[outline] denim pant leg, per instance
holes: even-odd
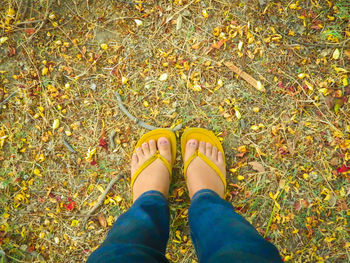
[[[90,263],[96,262],[133,263],[140,262],[145,263],[152,262],[169,262],[165,257],[165,252],[169,235],[169,209],[167,201],[163,194],[157,191],[148,191],[141,195],[135,202],[130,209],[119,217],[112,228],[109,232],[105,240],[98,249],[91,254],[87,262]]]
[[[241,263],[257,262],[261,263],[266,262],[283,262],[276,247],[267,241],[256,231],[252,225],[241,216],[235,212],[233,206],[228,202],[219,197],[216,193],[208,189],[204,189],[197,192],[193,197],[191,205],[189,209],[189,222],[191,230],[191,235],[199,262],[204,263],[210,262],[217,263],[222,263],[243,262]]]

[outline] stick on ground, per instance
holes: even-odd
[[[225,64],[224,65],[230,69],[232,71],[251,85],[258,90],[262,92],[264,92],[266,91],[260,81],[258,81],[255,79],[250,75],[239,68],[232,63],[227,61],[223,63]]]
[[[123,174],[119,174],[112,178],[111,180],[106,188],[104,192],[100,197],[98,201],[94,206],[86,215],[86,217],[83,224],[85,226],[86,223],[89,218],[97,209],[103,203],[105,198],[107,195],[109,191],[116,182],[121,178]]]
[[[118,105],[122,112],[130,119],[136,124],[137,124],[146,129],[151,130],[152,130],[159,128],[152,125],[150,125],[142,121],[135,117],[131,114],[129,112],[123,104],[122,100],[118,91],[116,91],[115,94],[117,98]],[[172,130],[175,131],[180,130],[182,127],[182,123],[173,128]]]

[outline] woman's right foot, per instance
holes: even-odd
[[[193,160],[192,160],[187,169],[186,179],[190,197],[192,199],[193,195],[198,191],[204,189],[209,189],[215,191],[219,196],[223,198],[225,189],[224,184],[218,174],[205,162],[201,158],[197,157]],[[188,159],[194,154],[197,149],[204,155],[212,161],[220,170],[226,178],[226,172],[224,158],[223,154],[215,147],[213,147],[210,143],[206,143],[202,141],[198,142],[196,139],[191,139],[187,142],[185,151],[184,162]]]

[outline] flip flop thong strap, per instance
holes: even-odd
[[[189,157],[189,159],[185,162],[184,166],[184,170],[185,178],[186,176],[188,167],[193,160],[198,156],[200,158],[206,163],[215,171],[222,181],[226,191],[226,180],[224,176],[218,167],[207,157],[203,154],[197,150],[193,155]]]
[[[169,172],[170,177],[171,179],[172,173],[172,167],[168,160],[163,157],[163,156],[158,153],[160,152],[157,152],[153,155],[140,166],[134,174],[131,180],[131,189],[133,189],[133,186],[140,173],[152,163],[157,159],[160,159],[164,164],[167,168]]]

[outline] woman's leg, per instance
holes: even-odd
[[[189,211],[189,222],[191,230],[191,235],[196,251],[199,262],[221,262],[219,263],[234,262],[283,262],[275,246],[268,242],[262,237],[259,234],[249,222],[235,212],[233,206],[222,198],[224,195],[224,186],[218,175],[204,161],[197,157],[192,161],[187,170],[187,184],[192,202]],[[225,165],[223,156],[216,148],[207,143],[199,142],[195,140],[189,140],[186,147],[185,160],[191,156],[197,149],[215,163],[224,175],[225,173]]]
[[[96,262],[132,262],[167,262],[165,256],[165,251],[169,235],[169,210],[166,198],[159,191],[148,191],[140,196],[135,202],[129,210],[118,218],[113,227],[109,232],[105,240],[97,250],[95,250],[88,260],[88,263]]]
[[[118,218],[113,227],[108,234],[105,240],[98,249],[94,251],[88,260],[88,263],[97,262],[126,262],[130,263],[139,262],[168,262],[165,256],[165,252],[169,234],[169,210],[167,200],[170,182],[169,177],[169,173],[163,162],[157,159],[141,172],[134,183],[133,192],[134,203],[130,209]],[[132,156],[131,175],[147,160],[158,150],[161,155],[171,163],[171,146],[169,142],[166,138],[160,138],[157,143],[153,140],[143,144],[140,148],[136,149],[136,153]]]

